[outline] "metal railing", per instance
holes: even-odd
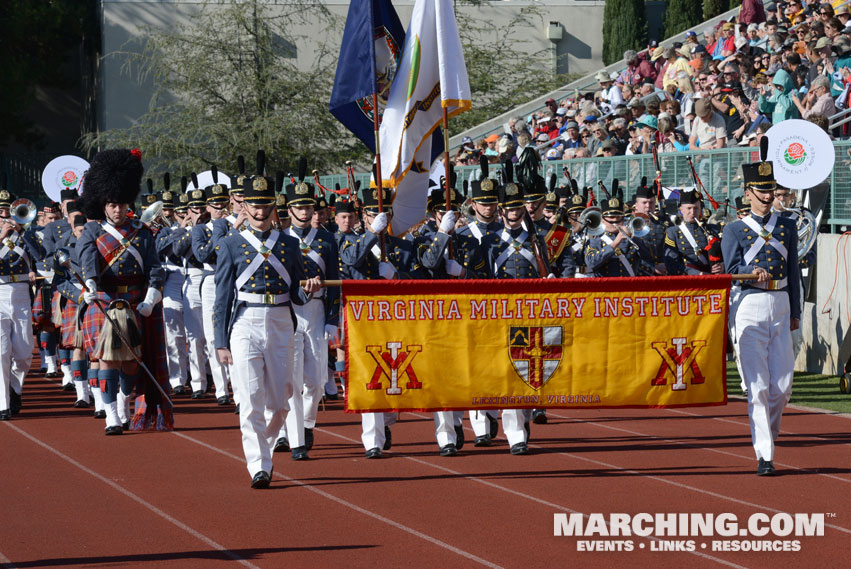
[[[663,187],[690,187],[694,185],[686,158],[691,155],[696,170],[705,188],[715,200],[721,203],[728,199],[733,205],[735,197],[743,194],[741,165],[758,160],[758,147],[734,147],[719,150],[680,152],[659,154]],[[591,186],[601,200],[596,182],[601,179],[607,187],[611,189],[613,179],[617,178],[624,191],[625,198],[630,199],[644,176],[651,182],[656,176],[651,154],[552,161],[544,161],[542,174],[549,178],[550,169],[559,177],[558,185],[564,185],[563,168],[567,167],[580,186]],[[822,226],[828,225],[831,232],[844,231],[847,227],[851,228],[851,141],[835,141],[834,146],[836,162],[828,181],[830,185],[830,194],[822,219]],[[462,190],[462,181],[470,181],[479,171],[478,166],[456,167],[458,178],[457,189]],[[333,188],[336,183],[345,188],[348,184],[345,175],[332,175],[319,178],[324,187]],[[354,175],[364,188],[369,186],[370,173],[363,173]]]
[[[10,154],[0,154],[0,171],[6,174],[6,187],[0,189],[5,189],[20,198],[26,198],[31,200],[39,206],[43,205],[50,201],[44,193],[41,178],[43,168],[56,156],[44,153],[28,153]]]

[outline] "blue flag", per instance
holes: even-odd
[[[350,3],[329,108],[330,112],[375,153],[373,93],[377,91],[379,102],[379,117],[384,106],[401,59],[405,38],[405,31],[390,0],[354,0]]]

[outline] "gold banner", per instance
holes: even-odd
[[[726,404],[726,348],[730,276],[693,277],[459,281],[345,281],[343,285],[347,371],[346,409],[354,412],[520,408],[627,407],[676,407]]]

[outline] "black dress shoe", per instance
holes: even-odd
[[[62,386],[63,391],[67,392],[71,392],[76,391],[76,387],[71,383],[67,383]]]
[[[38,373],[42,374],[46,373],[47,369],[46,367],[40,367],[38,371]]]
[[[46,379],[47,378],[55,378],[62,377],[63,373],[60,371],[52,371],[54,372],[49,372],[45,374]],[[73,385],[71,385],[72,390],[73,389]]]
[[[276,442],[274,447],[273,452],[277,453],[290,451],[290,448],[288,440],[286,437],[280,437]]]
[[[186,394],[186,389],[183,385],[179,385],[174,387],[172,391],[174,395],[182,395]]]
[[[392,445],[392,435],[391,431],[389,427],[385,426],[384,432],[385,434],[385,442],[382,449],[386,451],[391,449]]]
[[[122,423],[122,427],[125,431],[130,429],[130,421],[127,421]]]
[[[758,462],[757,475],[760,476],[772,476],[775,474],[775,470],[772,461],[765,461],[764,459],[760,458]]]
[[[314,441],[314,432],[312,428],[304,428],[305,442],[305,448],[310,451],[313,447]]]
[[[83,400],[77,400],[74,404],[74,408],[87,408],[91,405],[89,403]]]
[[[21,395],[14,391],[14,389],[10,389],[10,409],[13,415],[17,415],[20,411],[22,407],[22,399]]]
[[[486,435],[477,436],[474,443],[474,446],[479,447],[488,447],[492,445],[492,440],[489,434],[484,434]]]
[[[206,393],[202,390],[198,390],[193,392],[191,398],[194,399],[203,399]]]
[[[221,406],[227,405],[231,403],[230,398],[226,395],[221,397],[217,398],[217,404]]]
[[[235,408],[234,413],[235,414],[239,415],[240,411],[240,406],[238,403]]]
[[[121,426],[112,426],[106,427],[105,431],[105,435],[108,436],[112,436],[121,435],[123,434],[123,430]]]
[[[308,450],[305,446],[301,446],[292,449],[292,460],[296,461],[309,460]]]
[[[458,453],[456,445],[450,443],[446,445],[440,449],[440,457],[449,457],[457,455]]]
[[[486,414],[487,419],[489,427],[489,434],[491,439],[495,439],[498,435],[499,425],[497,419],[488,414]]]
[[[339,399],[339,395],[335,393],[336,394],[327,394],[327,392],[324,396],[327,400],[331,401],[335,401]]]
[[[269,488],[271,482],[271,478],[270,474],[264,471],[260,471],[256,473],[252,479],[251,488],[256,489],[264,489]]]
[[[510,451],[510,455],[525,455],[529,453],[529,450],[527,444],[522,442],[511,446]]]
[[[372,448],[366,451],[365,456],[368,459],[377,459],[382,457],[382,450],[377,447]]]
[[[547,424],[548,419],[546,413],[546,409],[535,409],[532,414],[532,421],[536,424]]]
[[[93,416],[96,419],[104,419],[106,418],[106,414],[105,410],[101,410],[97,411],[98,410],[94,411]]]
[[[11,410],[7,409],[5,410],[0,411],[0,421],[6,421],[11,420],[12,416]]]
[[[465,437],[464,430],[463,426],[455,426],[454,428],[456,435],[456,448],[460,451],[463,447],[465,443]]]

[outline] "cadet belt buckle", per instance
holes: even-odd
[[[268,292],[264,292],[266,293],[263,293],[263,298],[262,303],[266,305],[274,305],[276,304],[275,299],[275,295],[272,294]]]

